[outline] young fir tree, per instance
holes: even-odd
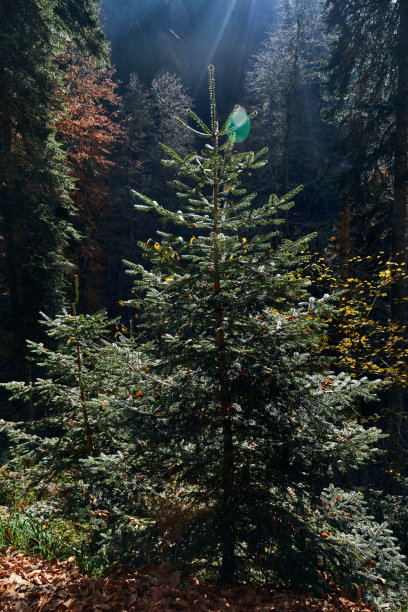
[[[311,586],[317,581],[316,567],[328,568],[340,582],[367,582],[375,576],[362,567],[366,559],[375,557],[377,575],[396,573],[385,549],[395,544],[385,526],[371,525],[358,495],[340,491],[329,484],[336,473],[355,469],[369,459],[381,432],[345,418],[357,397],[372,397],[373,385],[366,380],[352,379],[344,374],[334,375],[317,351],[332,307],[328,298],[314,300],[307,292],[307,282],[297,271],[306,258],[304,251],[310,237],[283,241],[273,250],[279,231],[278,211],[286,211],[295,192],[281,198],[272,195],[266,202],[257,203],[256,196],[241,187],[242,178],[264,165],[263,153],[234,153],[234,113],[222,128],[218,126],[214,87],[214,70],[210,66],[211,121],[209,127],[190,110],[199,128],[183,127],[208,141],[201,154],[193,153],[183,158],[167,146],[163,147],[169,159],[163,163],[177,171],[179,195],[185,206],[175,213],[138,192],[137,210],[156,212],[167,225],[158,243],[149,239],[142,247],[150,267],[129,264],[139,298],[128,303],[141,309],[142,338],[148,339],[141,348],[148,365],[142,372],[140,408],[153,416],[155,433],[146,444],[153,493],[163,498],[180,497],[198,512],[178,542],[178,553],[194,562],[196,568],[219,570],[222,582],[259,577]],[[395,559],[401,570],[404,566],[397,552]]]
[[[53,484],[65,513],[92,522],[94,551],[137,563],[174,557],[188,564],[188,570],[213,577],[219,572],[222,580],[261,580],[280,585],[325,586],[319,581],[327,570],[338,584],[364,584],[377,596],[384,585],[397,592],[407,570],[389,528],[374,521],[360,492],[335,488],[337,473],[359,467],[371,457],[380,430],[364,427],[350,419],[355,398],[372,396],[374,385],[342,374],[335,376],[321,358],[320,344],[332,307],[328,298],[314,300],[307,292],[308,281],[299,272],[306,260],[304,249],[308,239],[286,240],[271,250],[270,241],[278,242],[278,211],[288,209],[291,195],[259,203],[240,186],[245,175],[262,166],[262,153],[234,153],[234,114],[220,130],[216,117],[213,67],[210,71],[211,123],[209,128],[192,112],[200,129],[192,131],[208,140],[206,149],[183,158],[167,147],[168,165],[179,170],[178,186],[184,209],[173,213],[143,195],[137,209],[154,211],[180,233],[161,232],[161,241],[143,244],[144,255],[151,261],[149,270],[129,263],[140,299],[131,301],[140,317],[140,339],[105,341],[108,329],[104,316],[67,314],[45,321],[49,334],[58,344],[56,351],[35,343],[32,347],[49,376],[33,385],[9,384],[17,398],[39,391],[51,410],[45,421],[18,426],[3,423],[3,429],[18,446],[10,465],[22,464],[24,481]]]
[[[47,344],[28,342],[32,358],[44,373],[43,378],[37,378],[34,383],[14,382],[4,384],[13,394],[15,401],[32,401],[45,415],[44,419],[23,423],[0,423],[2,433],[7,436],[9,443],[2,448],[0,477],[2,494],[18,502],[21,495],[25,501],[28,490],[35,508],[39,499],[54,515],[56,507],[59,516],[86,527],[85,549],[94,555],[96,564],[109,564],[117,557],[119,547],[124,560],[135,539],[134,526],[130,519],[134,514],[141,515],[139,490],[143,485],[143,445],[140,440],[146,437],[145,418],[132,408],[132,400],[142,395],[138,385],[141,365],[140,354],[133,348],[133,339],[127,340],[123,334],[127,330],[116,320],[108,320],[102,311],[92,315],[76,314],[77,302],[70,312],[64,311],[52,319],[43,314],[42,323],[46,330]],[[82,529],[76,527],[79,536]],[[137,535],[140,543],[140,529]],[[78,303],[78,285],[76,289]]]

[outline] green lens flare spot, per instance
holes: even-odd
[[[237,106],[231,114],[228,120],[226,129],[228,137],[238,143],[242,142],[248,137],[250,130],[250,120],[246,111],[242,106]]]

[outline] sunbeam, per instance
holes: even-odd
[[[191,91],[195,99],[201,99],[206,92],[207,68],[208,64],[215,64],[218,76],[218,105],[223,115],[231,110],[229,101],[225,105],[224,100],[231,100],[231,95],[237,104],[242,103],[243,76],[248,59],[256,47],[254,41],[260,41],[264,34],[265,6],[264,2],[256,0],[243,4],[239,0],[219,1],[215,2],[209,1],[201,15],[203,18],[198,26],[196,35],[191,48],[191,61],[183,68],[182,77],[191,82],[191,74],[194,70],[195,77]]]
[[[234,9],[236,5],[238,0],[232,0],[230,5],[226,12],[211,50],[206,60],[206,66],[212,64],[214,57],[227,26]]]

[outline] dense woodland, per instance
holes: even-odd
[[[93,0],[0,0],[0,314],[0,547],[41,553],[49,560],[73,560],[92,576],[126,563],[133,567],[167,568],[171,580],[183,583],[193,574],[198,580],[321,593],[335,586],[381,610],[405,610],[407,602],[408,505],[407,347],[408,0],[104,0],[101,6]]]

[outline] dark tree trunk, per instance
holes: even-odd
[[[406,219],[407,193],[407,168],[408,124],[408,0],[399,0],[399,23],[397,49],[398,83],[395,116],[395,157],[394,180],[394,198],[392,216],[392,260],[400,264],[406,264],[406,235],[407,223]],[[402,440],[401,431],[404,408],[403,391],[402,387],[394,387],[390,393],[390,416],[389,429],[393,454],[393,463],[400,463],[402,455]],[[396,277],[392,287],[391,300],[391,320],[394,325],[405,326],[405,279]]]
[[[350,277],[350,259],[351,255],[350,232],[350,201],[347,197],[341,217],[340,226],[340,257],[341,275],[341,279],[345,284]]]
[[[12,350],[13,374],[19,380],[29,383],[29,373],[25,334],[26,329],[24,308],[26,301],[24,276],[23,271],[21,223],[22,219],[22,211],[17,209],[16,205],[18,188],[18,169],[13,158],[13,129],[10,109],[5,102],[1,104],[1,124],[3,154],[5,201],[3,205],[3,224],[5,251],[7,283],[7,288],[9,292],[10,324],[12,331]]]
[[[216,336],[215,341],[218,353],[218,371],[220,391],[221,424],[222,428],[223,448],[222,493],[221,500],[221,531],[222,563],[220,575],[221,583],[230,584],[234,581],[235,569],[235,533],[234,524],[235,490],[234,476],[235,468],[233,434],[231,411],[231,402],[230,385],[225,355],[225,340],[223,328],[223,307],[221,301],[217,299],[215,308]],[[219,255],[217,242],[218,228],[218,179],[216,167],[214,170],[213,184],[214,226],[214,287],[215,293],[218,299],[221,289],[219,269]],[[215,152],[218,147],[215,117],[213,116],[212,126],[213,130],[213,146]]]
[[[281,168],[282,180],[281,178],[282,188],[282,193],[285,194],[288,192],[289,174],[289,153],[290,141],[292,134],[292,93],[290,90],[288,98],[286,102],[286,110],[285,131],[283,141],[283,145]]]

